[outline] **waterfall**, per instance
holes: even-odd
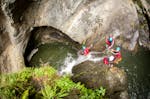
[[[66,58],[65,59],[63,66],[62,65],[59,73],[60,75],[67,74],[72,74],[72,68],[77,65],[85,61],[87,61],[100,62],[104,57],[105,56],[97,57],[95,56],[102,53],[103,52],[90,52],[89,54],[85,56],[86,55],[78,55],[78,57],[76,59],[72,57],[73,56],[69,53],[68,53]]]
[[[38,48],[35,49],[34,48],[31,52],[29,56],[27,56],[27,61],[29,62],[31,60],[32,56],[38,52]]]

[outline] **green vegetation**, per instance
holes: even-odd
[[[27,68],[22,71],[18,73],[1,75],[0,80],[1,81],[0,86],[0,98],[3,99],[26,99],[30,98],[39,99],[62,99],[70,96],[75,97],[71,94],[74,93],[78,98],[83,99],[101,99],[105,96],[105,92],[106,90],[101,87],[100,89],[92,90],[93,89],[88,89],[81,84],[80,82],[76,83],[73,82],[68,75],[64,76],[60,77],[62,76],[57,75],[57,71],[54,68],[50,67],[46,66],[48,67],[34,68]]]

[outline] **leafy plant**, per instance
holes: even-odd
[[[56,87],[54,87],[54,89],[50,86],[49,85],[45,85],[43,90],[41,91],[44,98],[45,97],[47,99],[53,99],[56,95]]]
[[[56,74],[56,70],[55,69],[51,67],[45,66],[46,67],[39,68],[35,68],[33,72],[33,74],[35,77],[39,77],[44,76],[46,75],[50,77],[51,76],[54,74]]]
[[[28,99],[29,94],[29,90],[28,89],[24,91],[22,95],[22,98],[20,99]]]
[[[78,97],[82,99],[102,99],[105,95],[106,90],[104,88],[100,87],[100,88],[95,90],[89,89],[88,89],[83,85],[80,82],[76,83],[73,82],[68,75],[64,76],[61,77],[57,75],[57,71],[54,68],[50,67],[42,67],[40,68],[27,68],[20,72],[11,74],[3,75],[1,75],[0,82],[0,98],[3,99],[12,99],[16,98],[29,99],[27,98],[31,97],[35,98],[38,97],[46,99],[61,99],[69,95],[73,90],[77,90],[79,93],[78,92]]]
[[[107,90],[102,87],[99,88],[101,89],[96,89],[95,91],[96,95],[100,97],[101,96],[105,96],[106,91]]]

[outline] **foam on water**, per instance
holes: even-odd
[[[72,74],[72,68],[77,65],[83,62],[89,60],[87,61],[99,62],[103,59],[103,55],[102,57],[95,57],[96,54],[100,54],[102,52],[90,52],[89,54],[85,56],[83,55],[78,55],[78,57],[76,59],[72,57],[73,56],[69,53],[68,53],[66,58],[65,59],[63,66],[61,66],[61,69],[59,73],[61,74],[59,75],[68,74]]]

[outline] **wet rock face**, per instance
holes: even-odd
[[[125,49],[134,50],[135,45],[139,35],[138,34],[137,28],[138,24],[138,18],[135,7],[132,1],[130,0],[123,0],[125,1],[119,0],[105,0],[107,1],[99,0],[70,0],[66,1],[62,0],[44,0],[37,2],[33,2],[29,8],[28,8],[24,14],[23,19],[26,22],[31,25],[38,26],[51,26],[60,30],[68,35],[74,40],[81,43],[85,41],[86,41],[87,45],[93,44],[98,47],[93,49],[97,49],[101,46],[101,42],[104,42],[105,35],[114,34],[115,37],[121,37],[121,42],[117,45],[122,45]],[[125,44],[123,43],[126,42]]]
[[[134,0],[134,4],[135,3],[138,14],[139,22],[140,23],[139,28],[139,44],[150,49],[150,2],[147,0]]]
[[[130,99],[127,91],[125,91],[118,93],[115,94],[110,98],[115,99]]]
[[[137,12],[134,3],[130,0],[0,0],[0,23],[1,21],[0,30],[0,41],[3,41],[0,45],[1,49],[0,50],[0,67],[6,67],[4,68],[10,67],[9,72],[11,72],[11,69],[15,67],[12,71],[17,71],[16,69],[24,65],[24,59],[23,55],[25,51],[28,41],[32,33],[31,31],[36,27],[36,28],[45,26],[54,28],[61,31],[67,35],[72,39],[77,42],[81,43],[86,41],[87,45],[93,44],[94,45],[93,49],[96,50],[102,49],[104,44],[104,40],[106,35],[113,34],[116,39],[116,44],[121,46],[129,50],[134,50],[136,44],[139,36],[138,25],[139,27],[139,22]],[[145,36],[139,35],[142,36],[141,45],[146,40],[147,32],[145,32]],[[52,36],[56,36],[54,33]],[[150,44],[146,42],[145,44]],[[7,62],[9,65],[8,67]]]
[[[100,88],[98,87],[103,86],[107,91],[107,95],[111,97],[117,97],[122,96],[121,93],[122,92],[126,90],[127,90],[127,80],[126,75],[124,71],[116,67],[109,68],[108,66],[103,66],[103,65],[91,62],[85,62],[83,63],[82,63],[74,67],[72,71],[73,73],[73,78],[72,76],[73,81],[78,82],[82,82],[80,83],[86,84],[84,85],[88,88],[96,89],[94,88]],[[125,98],[121,98],[119,99],[123,99]],[[124,93],[123,95],[125,96]],[[115,98],[118,99],[120,98]]]
[[[21,48],[16,47],[14,43],[15,43],[14,38],[9,36],[15,34],[12,32],[14,32],[12,27],[10,27],[11,23],[11,21],[7,15],[7,12],[5,12],[5,8],[4,6],[2,7],[1,5],[0,12],[0,73],[6,72],[17,71],[17,70],[22,68],[22,65],[21,65],[23,62],[23,57],[21,55],[23,54],[18,50]]]
[[[75,43],[71,38],[60,31],[54,28],[50,27],[35,27],[32,31],[32,36],[29,43],[31,42],[35,43],[34,46],[36,47],[42,44],[51,43],[59,42],[64,43],[68,43],[66,42],[71,43]]]

